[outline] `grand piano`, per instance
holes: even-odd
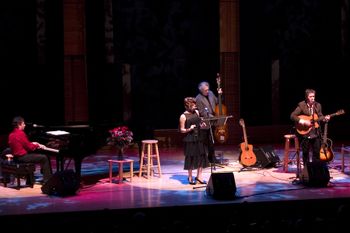
[[[30,128],[28,134],[31,141],[36,141],[54,150],[44,150],[43,153],[56,158],[56,171],[62,171],[67,168],[72,159],[74,162],[74,166],[76,174],[81,178],[81,172],[82,162],[85,157],[95,154],[97,150],[98,146],[96,135],[96,133],[93,126],[87,125],[75,125],[53,126],[45,126],[37,125],[33,124]]]

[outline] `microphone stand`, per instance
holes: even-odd
[[[209,122],[210,138],[209,141],[210,139],[213,146],[215,142],[214,139],[212,127],[211,120],[207,121]],[[216,170],[216,162],[215,164],[216,157],[214,152],[214,162],[213,160],[214,164],[214,170]],[[213,167],[212,163],[210,163],[211,165],[211,174],[213,171]]]
[[[213,133],[211,120],[219,120],[225,118],[225,123],[228,118],[232,118],[232,116],[218,117],[209,117],[209,113],[207,112],[208,117],[206,118],[202,118],[202,120],[208,120],[208,122],[210,133],[210,139],[209,139],[213,145],[215,143]],[[193,189],[204,188],[206,188],[209,184],[209,183],[210,177],[206,185],[197,186],[193,187]],[[213,174],[213,167],[212,163],[210,163],[211,169],[211,174]],[[216,165],[214,160],[214,170],[216,170]],[[215,158],[215,153],[214,156]]]
[[[214,140],[211,121],[212,120],[208,120],[210,133],[210,137],[209,141],[211,140],[212,145],[213,143],[214,145]],[[199,186],[192,187],[194,188],[192,189],[205,188],[206,188],[209,182],[209,180],[208,180],[207,184]],[[210,164],[211,170],[211,175],[213,172],[213,166],[211,162]],[[209,118],[209,113],[207,109],[206,110],[208,116]],[[214,163],[214,170],[216,170],[215,165],[215,160]],[[214,160],[215,158],[215,153],[214,155]],[[209,143],[211,143],[209,142],[207,142]]]

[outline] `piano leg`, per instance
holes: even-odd
[[[64,157],[62,156],[56,156],[56,167],[57,171],[63,171],[64,169]]]
[[[48,155],[46,155],[48,159],[49,163],[50,171],[51,175],[53,173],[52,170],[51,157]]]
[[[82,159],[80,158],[74,158],[75,171],[77,175],[79,178],[80,180],[81,176],[81,171]]]

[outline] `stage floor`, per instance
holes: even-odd
[[[34,188],[24,187],[19,190],[9,187],[0,186],[0,216],[14,216],[32,214],[61,213],[75,212],[138,209],[144,209],[163,207],[177,207],[215,205],[228,205],[254,203],[277,203],[302,200],[348,199],[350,195],[350,187],[349,166],[345,167],[345,173],[341,172],[340,146],[333,147],[335,159],[328,164],[330,175],[329,184],[325,187],[310,187],[300,183],[296,176],[296,167],[294,163],[289,164],[288,172],[283,172],[281,164],[277,163],[275,167],[243,169],[238,160],[239,146],[216,146],[216,154],[222,154],[226,164],[207,168],[203,172],[204,180],[208,181],[213,173],[233,173],[236,189],[232,199],[219,200],[209,195],[206,191],[207,185],[189,185],[187,179],[187,171],[183,170],[183,155],[182,148],[160,148],[162,174],[160,178],[157,173],[150,179],[143,177],[138,177],[139,166],[137,149],[131,149],[126,152],[126,157],[135,160],[133,181],[129,182],[128,178],[121,183],[116,182],[117,169],[115,165],[113,182],[109,183],[108,166],[107,159],[117,159],[113,152],[103,149],[96,154],[85,158],[82,165],[82,187],[77,191],[76,195],[64,197],[46,195],[41,193],[41,185],[35,183]],[[273,150],[282,162],[283,156],[283,145],[272,145]],[[128,176],[129,169],[125,166],[125,176]],[[295,156],[291,153],[291,157]]]
[[[19,190],[0,186],[0,214],[5,215],[59,212],[104,209],[144,208],[166,206],[213,204],[219,201],[207,195],[206,185],[189,185],[187,181],[187,171],[183,170],[183,154],[181,148],[160,149],[162,174],[160,178],[156,172],[150,180],[144,177],[138,177],[139,168],[137,151],[130,149],[125,157],[135,160],[133,181],[129,182],[128,178],[119,185],[117,178],[117,168],[115,164],[113,170],[114,175],[112,183],[109,182],[108,167],[107,159],[116,159],[116,157],[107,150],[101,151],[97,154],[85,158],[82,167],[82,173],[83,185],[76,195],[63,198],[42,194],[39,184],[35,184],[34,188],[24,187]],[[334,147],[335,159],[328,164],[330,175],[330,181],[327,187],[315,188],[300,184],[296,178],[296,167],[295,163],[289,164],[288,172],[283,172],[282,164],[277,163],[275,167],[265,168],[252,167],[245,170],[238,160],[238,147],[230,146],[217,146],[216,154],[223,154],[225,165],[218,165],[204,169],[204,180],[208,181],[212,173],[222,173],[233,172],[236,187],[235,200],[224,200],[230,202],[246,202],[279,201],[302,199],[312,199],[342,197],[350,197],[350,185],[349,168],[345,167],[345,172],[341,173],[340,148]],[[283,160],[283,152],[282,145],[274,145],[272,150]],[[128,167],[124,167],[125,177],[129,176]],[[291,153],[290,157],[295,156]]]

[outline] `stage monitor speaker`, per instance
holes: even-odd
[[[272,147],[273,146],[267,146],[263,147],[258,147],[253,149],[254,152],[256,156],[257,161],[255,165],[253,166],[257,167],[264,168],[272,167],[276,166],[277,163],[280,162],[279,156],[275,153]]]
[[[236,185],[233,172],[224,172],[220,173],[212,173],[209,179],[208,184],[206,188],[206,192],[208,196],[212,196],[215,199],[221,199],[225,200],[229,199],[233,199],[237,196],[235,195],[236,191]]]
[[[326,187],[328,184],[330,179],[330,175],[327,164],[324,162],[321,161],[317,162],[307,162],[303,169],[301,180],[302,178],[302,183],[307,186],[318,187]]]
[[[41,189],[44,194],[58,196],[68,196],[75,195],[78,190],[80,186],[80,180],[77,174],[72,170],[64,170],[62,171],[56,172],[41,188]]]

